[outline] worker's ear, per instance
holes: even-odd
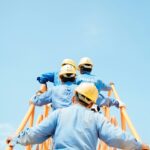
[[[77,103],[76,98],[77,97],[73,96],[72,101],[73,104]]]
[[[75,100],[75,96],[73,96],[72,98],[72,102],[74,105]]]

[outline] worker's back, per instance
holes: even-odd
[[[104,91],[108,91],[112,88],[110,86],[106,85],[103,81],[98,79],[97,76],[94,75],[88,72],[87,72],[83,74],[79,74],[76,79],[76,84],[78,85],[84,82],[87,82],[95,84],[95,85],[98,90],[99,91],[103,90]]]
[[[56,127],[53,133],[55,135],[53,136],[54,142],[54,149],[57,150],[61,149],[68,150],[96,150],[97,143],[98,139],[99,138],[104,141],[109,145],[115,147],[126,149],[134,149],[139,150],[141,149],[141,145],[134,138],[134,137],[127,133],[121,131],[121,129],[117,128],[116,128],[108,121],[106,119],[103,115],[104,114],[99,114],[98,112],[94,112],[87,108],[79,104],[75,104],[67,108],[64,108],[55,112],[56,113],[54,118],[56,119],[55,122]]]
[[[95,122],[96,122],[96,118],[93,112],[90,110],[78,104],[72,106],[61,110],[59,116],[58,114],[57,127],[55,132],[54,141],[54,149],[65,149],[65,148],[70,150],[71,149],[77,150],[77,149],[81,150],[83,149],[88,150],[92,150],[96,149],[97,141],[98,137],[97,132],[97,128]]]
[[[57,85],[59,86],[54,86],[52,92],[52,108],[55,110],[56,109],[70,106],[72,103],[72,98],[74,95],[74,90],[76,87],[76,85],[71,82],[66,82],[65,84]]]

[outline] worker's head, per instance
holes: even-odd
[[[62,65],[60,72],[59,71],[59,76],[62,82],[69,82],[67,81],[74,82],[75,81],[76,73],[76,69],[71,65],[64,65],[63,67]]]
[[[81,74],[84,74],[86,72],[91,72],[93,67],[93,64],[90,58],[86,57],[82,57],[84,58],[81,58],[79,63],[78,68]]]
[[[73,66],[76,70],[77,68],[75,61],[74,61],[71,59],[64,59],[61,64],[61,66],[68,65],[70,65]]]
[[[95,102],[96,104],[96,101],[98,97],[98,91],[96,87],[93,83],[81,83],[80,85],[76,87],[75,92],[75,100],[78,101],[78,102],[86,107],[90,108]]]

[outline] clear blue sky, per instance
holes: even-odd
[[[91,57],[95,65],[93,73],[98,75],[100,79],[108,83],[113,80],[122,100],[127,104],[127,111],[133,122],[142,140],[150,144],[150,130],[149,126],[150,120],[150,108],[149,110],[150,102],[150,47],[149,43],[150,39],[150,1],[148,0],[140,1],[142,0],[125,0],[103,1],[97,0],[93,1],[89,0],[78,0],[74,1],[68,0],[50,1],[52,0],[35,0],[31,1],[27,0],[4,0],[0,2],[0,69],[0,91],[1,95],[0,124],[0,149],[3,149],[3,142],[5,137],[17,128],[28,108],[28,100],[35,92],[40,87],[35,78],[41,73],[58,70],[61,62],[64,58],[71,58],[78,62],[81,57],[86,56]]]

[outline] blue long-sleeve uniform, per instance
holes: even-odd
[[[107,91],[111,90],[111,87],[103,82],[104,81],[99,80],[96,76],[91,74],[92,73],[86,72],[83,74],[81,74],[77,76],[76,80],[76,84],[78,85],[83,82],[87,82],[94,83],[98,90],[99,91]],[[60,79],[59,78],[59,72],[48,72],[50,73],[45,73],[38,77],[37,76],[37,81],[38,79],[39,83],[44,84],[49,81],[50,82],[54,83],[54,85],[60,85],[61,83]]]
[[[78,85],[83,82],[89,82],[95,84],[95,85],[97,88],[99,92],[103,90],[103,91],[107,91],[111,90],[111,87],[110,86],[105,84],[103,81],[99,80],[96,76],[89,73],[90,72],[86,72],[83,74],[81,74],[76,77],[76,79],[75,83]],[[55,84],[53,85],[60,85],[61,83],[60,79],[59,78],[59,74],[58,72],[54,72],[52,73],[47,73],[43,74],[39,77],[36,79],[41,83],[52,82]],[[100,107],[104,106],[108,106],[109,107],[114,105],[118,107],[118,103],[115,99],[109,98],[104,98],[100,93],[100,95],[97,101],[97,105]],[[48,97],[49,94],[51,97],[51,92],[49,91],[39,97],[37,101],[34,100],[33,102],[35,102],[35,105],[40,105],[38,106],[42,105],[47,104],[52,102]]]
[[[69,107],[61,109],[59,109],[51,113],[50,116],[39,125],[35,127],[29,129],[29,128],[24,131],[23,131],[16,137],[12,143],[18,143],[23,145],[32,144],[37,144],[41,143],[50,137],[53,137],[54,141],[54,150],[96,150],[97,142],[98,142],[98,138],[102,140],[109,145],[113,147],[117,147],[122,149],[135,150],[141,150],[141,143],[137,142],[135,138],[129,134],[124,132],[119,128],[114,127],[103,115],[92,111],[79,104],[76,104]]]
[[[76,84],[78,85],[83,82],[89,82],[95,84],[95,85],[97,88],[99,92],[100,93],[100,91],[107,91],[111,90],[111,87],[103,82],[104,81],[99,80],[96,76],[91,74],[91,73],[85,71],[84,74],[81,74],[77,76],[76,80]],[[101,94],[99,94],[99,98],[97,100],[96,104],[100,107],[105,106],[109,107],[114,106],[119,107],[119,102],[116,100],[112,98],[107,97],[107,98],[105,97]]]
[[[105,97],[101,94],[99,94],[99,96],[96,102],[96,105],[100,107],[105,106],[109,107],[113,106],[117,106],[115,107],[119,108],[119,103],[116,99],[107,97]]]
[[[81,74],[77,76],[76,80],[76,84],[78,85],[83,82],[87,82],[94,83],[97,88],[99,92],[102,91],[107,91],[111,90],[111,87],[110,86],[105,84],[103,81],[99,80],[96,76],[91,74],[92,73],[86,72],[83,74]]]
[[[74,84],[71,82],[67,82],[65,83],[60,85],[54,86],[53,86],[46,92],[40,95],[36,95],[32,100],[32,101],[36,106],[40,106],[51,103],[52,105],[52,109],[55,110],[59,108],[67,107],[71,105],[72,103],[72,98],[74,95],[74,90],[76,86],[76,84]]]
[[[45,73],[38,77],[37,76],[37,81],[38,79],[39,83],[44,84],[49,81],[50,82],[51,82],[55,85],[60,85],[61,83],[59,76],[59,72],[48,72],[50,73]]]

